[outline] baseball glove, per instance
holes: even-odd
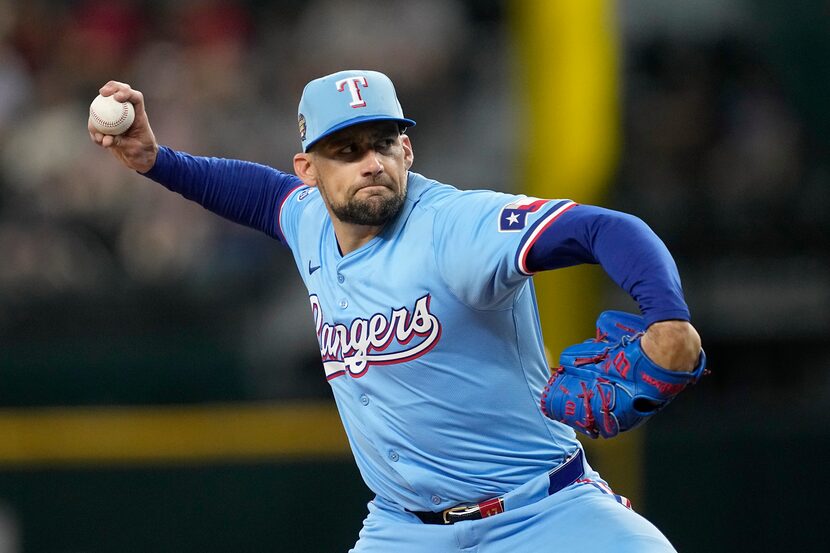
[[[668,404],[687,386],[694,383],[705,373],[706,355],[701,351],[697,367],[691,372],[678,372],[665,369],[652,362],[641,349],[641,337],[646,327],[642,317],[618,311],[605,311],[597,319],[597,337],[567,348],[560,355],[560,366],[554,369],[541,397],[541,408],[545,415],[593,438],[601,437],[609,438],[640,425]]]

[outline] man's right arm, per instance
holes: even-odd
[[[289,194],[303,184],[299,178],[264,165],[236,160],[193,156],[160,146],[153,167],[143,175],[186,198],[227,219],[261,231],[285,243],[278,223],[279,209]]]
[[[196,157],[159,146],[149,123],[142,93],[125,83],[110,81],[98,91],[105,96],[112,96],[118,101],[132,103],[135,109],[135,121],[126,132],[118,136],[102,135],[89,122],[88,129],[92,141],[111,152],[116,159],[125,166],[142,174],[225,218],[259,230],[286,243],[279,225],[279,209],[290,193],[302,184],[299,178],[266,166],[247,162],[214,158]]]

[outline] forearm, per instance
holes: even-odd
[[[541,234],[531,248],[527,260],[528,267],[535,271],[554,269],[584,263],[599,263],[612,280],[633,297],[638,304],[647,325],[666,320],[690,320],[690,314],[683,295],[676,264],[664,244],[645,223],[633,216],[598,207],[581,205],[570,210]]]
[[[527,264],[535,270],[551,269],[582,263],[599,263],[611,278],[637,301],[648,328],[642,339],[643,350],[655,363],[669,370],[690,371],[697,365],[701,344],[699,334],[689,322],[690,315],[684,299],[676,264],[665,246],[647,225],[635,217],[621,213],[591,206],[578,206],[544,232],[533,246]]]
[[[298,178],[263,165],[235,160],[192,156],[160,146],[154,166],[144,175],[186,198],[227,219],[261,231],[282,241],[278,225],[278,211],[283,201],[301,182]]]

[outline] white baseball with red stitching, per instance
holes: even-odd
[[[99,95],[92,102],[90,106],[90,120],[94,128],[103,134],[112,135],[119,135],[127,131],[134,121],[135,113],[133,104],[129,102],[118,102],[111,96],[106,97]]]

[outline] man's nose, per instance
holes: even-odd
[[[373,177],[382,174],[384,170],[383,164],[381,163],[380,156],[374,149],[368,149],[362,161],[362,165],[361,167],[363,176],[371,176]]]

